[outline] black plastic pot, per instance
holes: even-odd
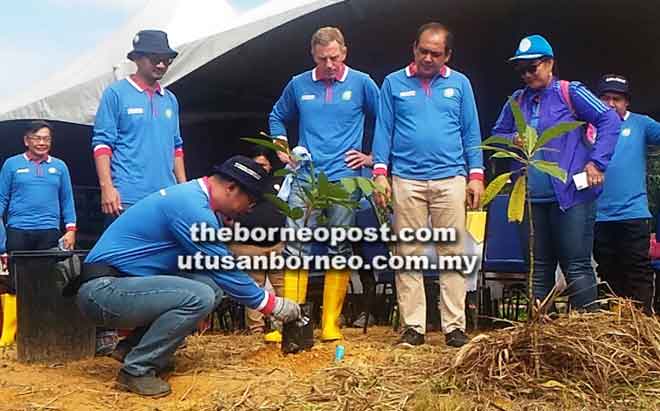
[[[313,329],[314,329],[312,318],[313,308],[312,303],[308,303],[300,305],[303,314],[303,318],[297,321],[291,322],[283,325],[282,340],[281,349],[284,354],[294,354],[306,350],[311,349],[314,343]]]
[[[61,275],[55,268],[56,263],[71,256],[73,252],[44,250],[42,251],[18,251],[10,254],[10,270],[15,277],[16,283],[18,324],[17,337],[17,353],[19,362],[62,362],[93,357],[95,350],[95,325],[81,314],[73,297],[62,296],[65,282]],[[82,258],[86,256],[86,251],[75,251],[77,255]]]

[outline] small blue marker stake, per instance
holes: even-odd
[[[339,362],[343,360],[344,359],[345,351],[345,347],[342,345],[337,345],[335,351],[335,362]]]

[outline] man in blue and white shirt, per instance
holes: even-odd
[[[274,106],[269,117],[270,132],[279,144],[288,144],[286,125],[296,120],[299,124],[299,145],[310,154],[316,172],[324,172],[330,182],[336,182],[345,177],[359,176],[361,167],[370,165],[371,157],[361,153],[364,130],[365,114],[375,117],[378,103],[378,88],[369,75],[348,67],[345,63],[347,49],[342,33],[335,27],[323,27],[315,32],[311,40],[311,52],[316,64],[315,68],[293,77]],[[342,339],[338,323],[350,275],[350,270],[330,270],[325,273],[321,340],[328,341]],[[284,275],[284,295],[301,303],[305,301],[308,272],[302,270],[286,270]],[[331,227],[343,227],[355,225],[354,211],[336,204],[327,209],[327,225]],[[304,177],[293,182],[288,200],[289,207],[306,207],[300,195],[309,185]],[[310,255],[310,245],[290,241],[285,247],[283,255]],[[350,256],[352,251],[350,244],[343,242],[335,246],[328,246],[328,254]],[[287,227],[302,228],[303,218],[297,220],[287,219]],[[309,220],[310,228],[315,227],[319,212],[315,210]],[[290,164],[290,159],[278,152],[281,160]]]
[[[396,232],[404,228],[418,229],[428,227],[430,217],[433,227],[451,227],[460,232],[465,228],[466,205],[477,208],[484,190],[482,151],[476,148],[481,142],[480,128],[475,100],[469,78],[446,65],[452,53],[452,34],[443,24],[429,23],[420,27],[413,46],[414,60],[410,65],[387,76],[382,86],[373,146],[375,182],[385,188],[385,195],[377,195],[378,205],[383,206],[392,192],[395,227]],[[416,271],[401,271],[396,273],[397,294],[404,331],[400,340],[401,345],[412,346],[423,344],[426,327],[426,308],[423,274]],[[460,272],[443,272],[440,276],[440,307],[443,331],[448,345],[458,347],[466,343],[465,326],[465,279]],[[424,243],[398,243],[398,253],[405,256],[423,256]],[[440,244],[437,248],[438,255],[461,255],[464,251],[460,240],[450,244]],[[392,176],[392,190],[387,179],[388,171]]]
[[[0,238],[0,252],[24,250],[43,250],[57,247],[60,238],[64,248],[73,249],[75,245],[76,217],[71,179],[67,165],[59,159],[49,155],[52,143],[53,128],[49,123],[42,121],[33,121],[24,135],[25,152],[14,156],[6,160],[0,172],[0,216],[6,215],[6,228],[1,234],[6,230],[6,238]],[[14,295],[6,295],[4,299],[3,312],[4,316],[2,337],[0,341],[0,346],[12,344],[16,330],[16,300]],[[63,236],[61,228],[66,229]]]
[[[630,90],[628,80],[621,75],[607,74],[602,77],[599,83],[598,93],[601,100],[616,111],[623,121],[615,150],[606,172],[602,194],[598,199],[598,203],[595,229],[594,256],[598,264],[598,272],[602,279],[606,281],[617,295],[633,299],[639,303],[648,314],[653,312],[654,274],[650,266],[649,255],[649,220],[651,216],[649,209],[646,182],[646,169],[647,149],[648,145],[660,145],[660,123],[645,115],[629,112],[628,108],[630,104]]]
[[[101,208],[106,217],[105,226],[109,226],[121,212],[153,192],[172,185],[187,181],[183,156],[183,142],[180,134],[178,101],[172,92],[162,87],[159,83],[178,53],[170,48],[166,33],[158,30],[142,30],[133,38],[133,50],[126,56],[137,65],[137,72],[127,78],[114,82],[103,93],[96,115],[92,140],[92,145],[101,194]],[[97,354],[102,355],[111,352],[118,339],[116,332],[99,330],[97,337]]]
[[[101,205],[103,213],[109,216],[110,221],[125,209],[153,192],[186,180],[183,156],[183,142],[180,134],[178,101],[172,92],[162,87],[159,82],[178,53],[169,47],[166,33],[155,30],[143,30],[136,35],[133,41],[133,49],[127,56],[137,65],[137,73],[111,84],[103,93],[96,116],[92,140],[92,145],[101,192]]]
[[[86,258],[77,295],[77,302],[82,312],[99,326],[134,329],[118,378],[119,384],[136,393],[146,396],[162,396],[171,393],[170,385],[157,375],[170,366],[175,349],[217,305],[223,293],[243,304],[286,323],[300,318],[300,306],[263,290],[244,272],[219,262],[198,267],[189,262],[188,270],[183,272],[178,259],[199,255],[204,259],[232,257],[226,244],[220,241],[199,242],[192,234],[192,227],[205,225],[217,232],[223,225],[216,213],[233,220],[250,210],[267,189],[267,173],[258,163],[244,156],[235,156],[215,168],[210,176],[161,190],[148,196],[124,212],[103,234]]]

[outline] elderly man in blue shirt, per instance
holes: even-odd
[[[649,210],[646,182],[646,162],[648,145],[660,145],[660,123],[645,115],[629,112],[631,96],[628,80],[623,76],[615,74],[606,74],[599,80],[598,93],[601,101],[613,108],[623,121],[614,153],[606,172],[602,195],[598,198],[595,229],[594,256],[598,264],[597,270],[602,279],[608,282],[615,294],[637,301],[647,314],[653,313],[654,281],[654,274],[650,266],[649,254],[649,221],[651,214]]]
[[[269,117],[270,132],[279,144],[288,144],[286,124],[298,120],[299,145],[309,152],[316,172],[323,171],[331,182],[336,182],[345,177],[359,176],[361,167],[371,163],[371,157],[361,152],[364,131],[365,115],[375,117],[378,103],[378,88],[369,75],[345,65],[347,49],[342,32],[334,27],[323,27],[315,32],[311,40],[311,51],[316,67],[293,77],[273,107]],[[350,270],[329,270],[325,273],[321,341],[331,341],[343,338],[338,323],[350,276]],[[284,270],[284,291],[286,296],[301,303],[305,301],[308,273],[304,270]],[[352,210],[335,204],[327,209],[327,225],[331,227],[351,226],[355,224],[355,214]],[[304,178],[294,180],[288,200],[289,207],[306,207],[300,195],[309,186]],[[297,242],[287,242],[283,255],[310,255],[311,245]],[[350,256],[352,251],[350,244],[343,242],[335,246],[328,246],[328,254]],[[287,219],[287,228],[302,228],[303,218],[297,220]],[[316,227],[319,211],[314,211],[309,220],[310,227]],[[279,153],[280,159],[288,164],[292,160]]]

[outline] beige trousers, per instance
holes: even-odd
[[[272,251],[281,255],[284,245],[282,242],[273,246],[265,247],[239,243],[230,243],[229,249],[235,256],[268,256]],[[262,270],[260,271],[253,271],[248,273],[260,287],[265,287],[267,277],[277,296],[282,296],[284,283],[282,271],[268,271]],[[263,333],[265,330],[265,324],[263,314],[259,311],[247,308],[246,311],[246,324],[249,330],[253,333]]]
[[[428,227],[430,217],[432,228],[456,228],[458,241],[451,243],[435,243],[437,256],[452,255],[462,255],[464,251],[461,233],[464,231],[465,223],[466,178],[462,176],[426,181],[405,179],[393,176],[393,196],[394,228],[396,232],[403,228],[419,228]],[[411,328],[420,333],[425,334],[426,328],[426,304],[423,273],[417,271],[398,271],[395,276],[400,317],[404,329]],[[439,276],[440,291],[438,305],[441,317],[442,332],[446,334],[456,329],[465,330],[465,305],[466,289],[464,276],[458,272],[442,271]],[[414,242],[399,242],[397,246],[397,254],[403,256],[413,256],[424,255],[424,243]]]

